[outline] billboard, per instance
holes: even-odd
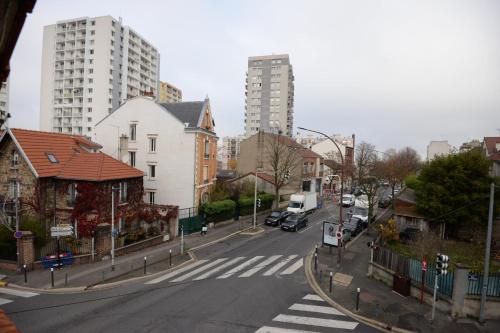
[[[338,232],[340,231],[340,227],[339,224],[331,222],[325,221],[323,221],[323,244],[324,244],[332,246],[338,246],[338,239],[339,241]]]

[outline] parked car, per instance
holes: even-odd
[[[342,231],[342,241],[344,244],[351,240],[352,236],[350,230],[346,229],[348,228],[343,228]]]
[[[417,239],[418,235],[421,232],[417,229],[413,228],[406,228],[405,230],[399,233],[399,239],[404,242],[414,241]]]
[[[273,211],[270,215],[266,217],[265,222],[266,225],[275,226],[279,226],[291,213],[287,211]]]
[[[342,206],[347,207],[353,206],[355,202],[355,196],[352,194],[344,194],[342,198]]]
[[[292,214],[288,216],[287,216],[285,220],[281,225],[281,229],[285,231],[297,231],[301,228],[307,227],[308,223],[308,219],[305,214]]]
[[[360,233],[361,231],[362,233],[363,227],[362,220],[357,218],[350,218],[350,219],[344,222],[343,227],[349,231],[352,237],[354,237]]]
[[[382,208],[386,208],[391,205],[392,199],[392,198],[388,196],[383,198],[378,202],[378,207]]]

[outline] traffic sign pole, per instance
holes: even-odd
[[[422,262],[422,267],[421,284],[420,302],[422,305],[423,303],[423,299],[425,282],[425,278],[427,267],[427,262],[425,256]]]

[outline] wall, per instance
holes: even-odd
[[[129,100],[114,112],[96,125],[94,132],[93,139],[103,146],[102,151],[115,158],[118,158],[118,140],[121,135],[129,136],[129,129],[132,122],[137,123],[137,141],[128,140],[128,151],[136,151],[136,167],[145,173],[144,184],[144,190],[156,190],[155,204],[176,205],[180,208],[194,207],[194,193],[195,133],[186,133],[184,126],[180,121],[148,97],[137,97]],[[149,135],[156,135],[157,141],[157,150],[153,153],[149,152]],[[150,180],[148,176],[148,164],[156,164],[156,180]],[[129,164],[129,157],[127,153],[121,161]]]

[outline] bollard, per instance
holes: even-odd
[[[316,273],[317,271],[317,253],[315,253],[314,265],[314,269]]]
[[[68,273],[65,273],[65,287],[67,287],[68,281]]]
[[[333,281],[333,274],[334,273],[330,272],[329,288],[329,292],[332,293]]]
[[[23,266],[24,280],[24,282],[27,283],[27,267],[25,263]]]
[[[356,303],[356,311],[360,310],[359,309],[359,304],[360,292],[360,288],[357,288]]]
[[[145,255],[144,260],[144,275],[146,275],[147,260],[147,258]]]
[[[54,287],[54,268],[51,268],[51,285],[53,289]]]
[[[169,267],[173,266],[172,265],[172,249],[170,249],[169,252]]]
[[[317,255],[318,251],[318,246],[316,243],[315,248],[315,252]]]

